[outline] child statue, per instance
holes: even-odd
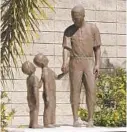
[[[49,62],[47,57],[40,53],[36,55],[33,61],[34,61],[34,62],[38,67],[42,68],[42,77],[41,77],[43,84],[43,92],[44,108],[44,112],[43,119],[44,127],[52,128],[53,127],[57,127],[55,119],[56,102],[56,86],[55,79],[59,79],[63,77],[64,75],[64,73],[61,74],[57,76],[54,71],[51,70],[48,66],[48,62]]]
[[[39,105],[39,87],[40,89],[42,85],[42,81],[40,80],[39,82],[39,80],[35,75],[36,68],[35,67],[31,62],[27,61],[23,63],[22,66],[22,71],[23,73],[28,75],[26,83],[27,83],[27,98],[28,104],[30,111],[30,119],[29,128],[37,128],[39,127],[38,122]]]

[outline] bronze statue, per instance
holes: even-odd
[[[98,29],[95,24],[86,23],[84,19],[85,15],[85,11],[84,9],[81,5],[77,5],[72,9],[71,13],[74,24],[70,26],[65,30],[63,38],[63,64],[61,69],[63,72],[67,72],[68,66],[69,64],[69,68],[70,86],[71,86],[70,91],[70,98],[73,115],[74,120],[73,125],[75,127],[79,127],[80,125],[79,121],[78,120],[78,112],[80,101],[81,84],[83,83],[85,85],[86,93],[86,100],[88,111],[88,127],[92,127],[93,125],[93,116],[95,103],[96,93],[95,80],[99,73],[100,57],[101,52],[100,49],[101,43],[100,34]],[[94,54],[95,56],[95,64],[94,61]]]
[[[34,59],[34,63],[39,67],[42,68],[42,77],[41,77],[43,84],[43,94],[44,106],[44,110],[43,119],[44,127],[52,128],[53,127],[57,127],[59,126],[54,123],[56,123],[55,118],[56,120],[55,116],[56,104],[56,86],[55,79],[59,79],[63,77],[64,75],[64,73],[61,74],[57,76],[54,71],[51,70],[48,66],[48,58],[42,54],[40,53],[36,55]]]
[[[22,71],[23,73],[28,75],[27,80],[27,98],[28,104],[30,111],[30,121],[29,128],[37,128],[39,127],[38,122],[39,105],[39,87],[40,89],[42,85],[42,81],[40,80],[39,82],[39,80],[35,75],[36,68],[35,67],[31,62],[27,61],[23,63],[22,66]]]

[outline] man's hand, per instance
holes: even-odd
[[[94,69],[93,70],[94,75],[95,73],[95,78],[98,78],[99,74],[99,65],[95,65]]]
[[[63,64],[61,70],[63,73],[67,73],[68,71],[68,65],[66,64],[67,65]]]

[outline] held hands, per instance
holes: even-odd
[[[98,78],[99,74],[99,65],[95,65],[94,69],[93,70],[94,75],[95,73],[95,78]]]
[[[66,73],[62,73],[58,75],[57,78],[58,79],[60,80],[65,74]]]

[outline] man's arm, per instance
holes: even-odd
[[[100,50],[101,43],[101,39],[99,30],[96,26],[95,24],[94,29],[94,39],[95,39],[93,48],[95,56],[95,62],[94,73],[97,78],[99,74],[100,63],[101,55],[101,48]]]
[[[67,66],[69,66],[70,52],[66,49],[64,47],[63,52],[63,59],[62,72],[66,73],[67,72],[68,72],[69,67]]]
[[[95,60],[95,65],[100,66],[101,51],[100,46],[96,46],[98,47],[94,47]]]
[[[95,75],[96,79],[97,78],[99,74],[100,64],[101,53],[100,46],[96,46],[98,47],[94,47],[95,59],[95,64],[94,71],[93,71]]]
[[[71,41],[69,36],[68,38],[66,31],[65,32],[63,38],[63,45],[62,43],[63,47],[63,62],[62,69],[61,67],[62,72],[66,73],[68,70],[69,61],[70,57],[70,52],[72,47],[71,46]]]

